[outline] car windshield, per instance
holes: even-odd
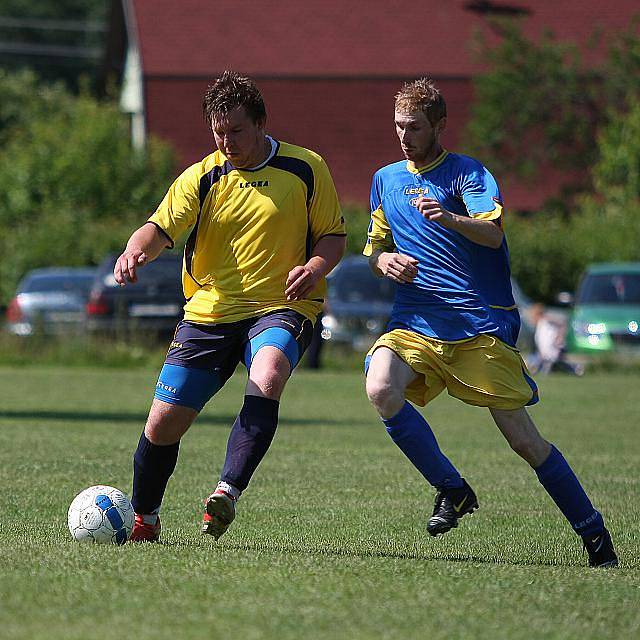
[[[69,275],[56,274],[54,275],[34,275],[28,278],[20,289],[20,293],[49,292],[73,292],[88,296],[94,277],[94,273],[88,272],[88,273]]]
[[[580,288],[577,299],[578,304],[640,304],[640,273],[615,273],[613,274],[598,274],[588,275],[584,280]]]
[[[395,289],[394,283],[387,278],[377,278],[370,270],[367,264],[349,268],[344,268],[333,281],[331,287],[333,295],[338,299],[344,302],[357,302],[361,301],[374,302],[392,302],[394,297]]]

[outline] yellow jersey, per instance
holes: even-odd
[[[274,141],[275,148],[267,162],[254,169],[238,169],[218,150],[188,168],[176,179],[156,211],[148,221],[159,227],[173,244],[186,230],[192,229],[185,245],[183,264],[183,286],[186,299],[185,320],[203,323],[233,322],[284,308],[293,309],[314,321],[321,308],[327,290],[324,277],[305,300],[288,301],[284,293],[287,276],[293,267],[305,264],[317,242],[327,235],[346,235],[337,195],[328,167],[318,154],[298,146]]]

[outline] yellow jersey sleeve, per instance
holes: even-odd
[[[382,206],[381,205],[371,213],[371,220],[369,226],[366,244],[363,251],[364,256],[371,256],[375,250],[388,251],[394,251],[395,245],[391,229],[386,219]]]
[[[174,243],[187,229],[195,224],[200,210],[199,189],[199,181],[202,164],[198,163],[186,169],[173,183],[155,212],[148,220],[159,227]]]
[[[311,249],[323,236],[332,235],[346,235],[345,223],[341,211],[336,189],[328,167],[322,158],[314,165],[314,192],[309,205],[309,221],[311,232],[312,244]]]

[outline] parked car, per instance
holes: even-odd
[[[387,278],[378,278],[370,270],[367,258],[363,256],[353,255],[344,258],[328,277],[328,291],[322,323],[322,339],[346,346],[358,351],[365,351],[371,346],[377,337],[383,333],[391,312],[395,291],[395,283]]]
[[[58,267],[37,269],[28,272],[19,283],[16,294],[9,304],[6,313],[6,327],[9,332],[21,336],[28,336],[38,333],[48,334],[81,332],[85,324],[85,306],[96,271],[94,268],[67,268]]]
[[[378,278],[370,270],[367,259],[363,256],[354,255],[344,258],[328,278],[328,293],[322,323],[322,339],[347,346],[357,351],[366,351],[385,330],[392,309],[396,284],[388,278]],[[533,306],[530,300],[524,294],[517,283],[512,280],[512,285],[515,301],[519,308],[522,320],[521,330],[517,347],[524,351],[533,350],[534,322],[529,311]]]
[[[567,343],[568,351],[586,353],[623,352],[633,351],[640,353],[640,262],[638,263],[603,263],[590,265],[581,277],[573,305]]]
[[[177,323],[182,318],[185,301],[182,288],[182,256],[171,253],[163,253],[155,260],[145,265],[137,271],[138,281],[122,287],[116,282],[113,272],[117,256],[111,255],[104,259],[97,271],[86,307],[88,329],[92,332],[101,332],[110,334],[140,331],[164,336],[173,332]]]

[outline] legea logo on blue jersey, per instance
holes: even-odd
[[[417,195],[417,196],[426,194],[429,190],[428,187],[420,187],[412,185],[410,186],[406,186],[404,190],[404,195]]]

